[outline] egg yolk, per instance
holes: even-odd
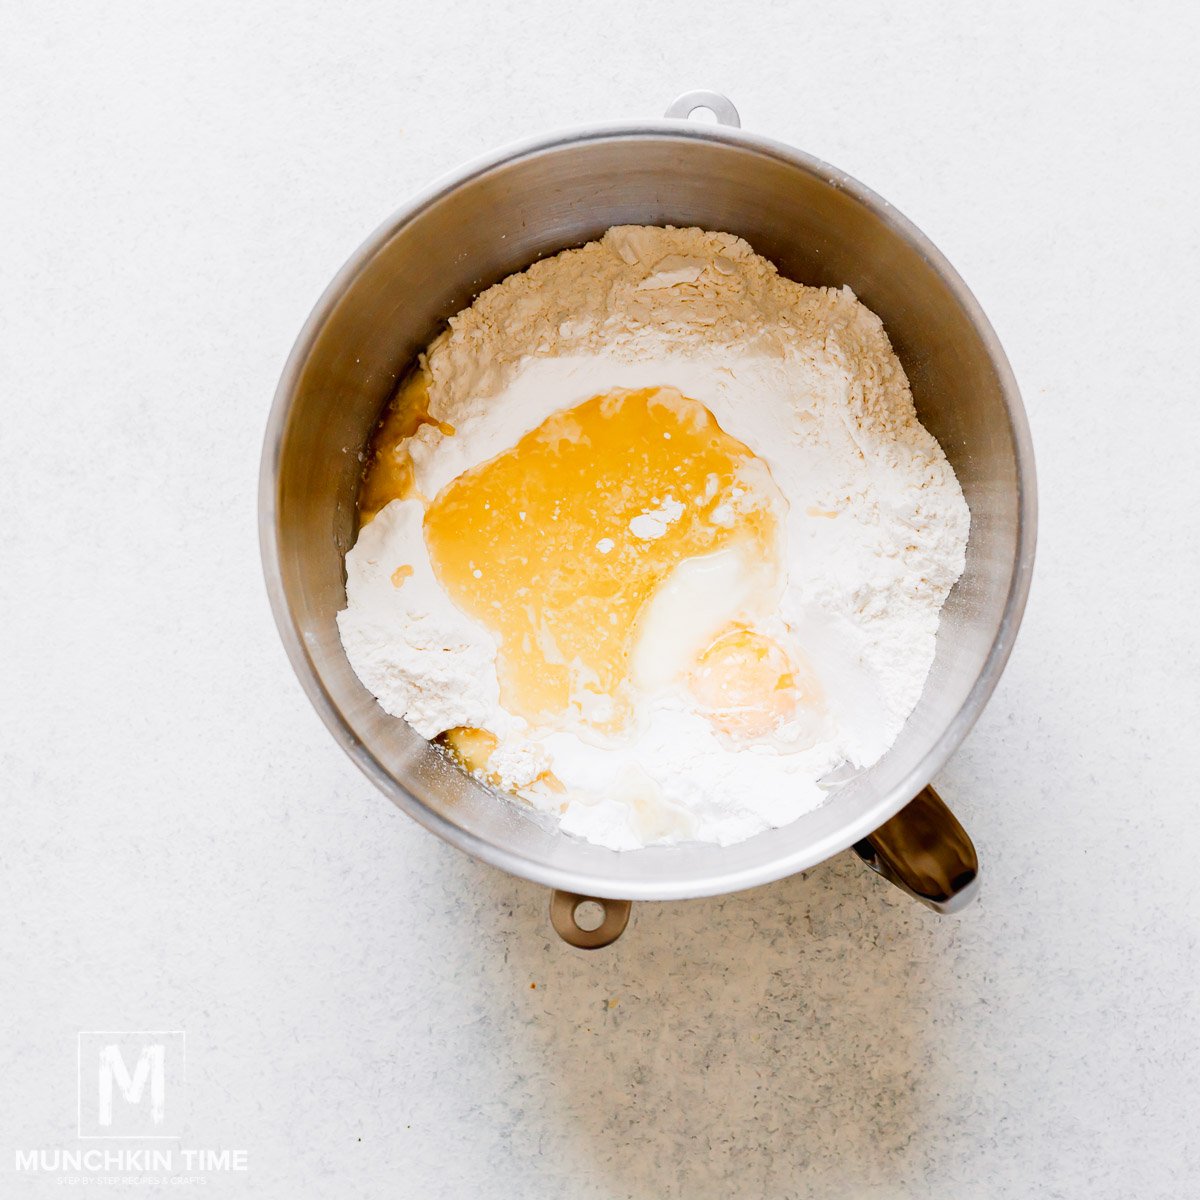
[[[498,635],[498,672],[503,706],[536,725],[584,726],[612,735],[628,727],[634,707],[629,661],[637,640],[639,613],[679,562],[734,546],[760,560],[778,563],[783,501],[764,463],[721,428],[706,407],[671,388],[611,391],[554,414],[511,448],[451,481],[428,506],[423,527],[434,572],[454,604]],[[775,696],[788,690],[787,656],[765,638],[748,631],[720,639],[702,653],[689,682],[702,708],[754,731],[774,712]],[[750,703],[761,686],[767,699]]]
[[[759,631],[735,625],[716,638],[696,659],[686,682],[700,710],[715,727],[735,740],[750,741],[767,738],[802,708],[815,711],[823,707],[822,691],[806,665]]]

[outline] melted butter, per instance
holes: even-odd
[[[487,764],[498,743],[498,739],[488,731],[468,726],[450,728],[437,738],[467,770],[487,778]]]
[[[391,501],[415,496],[413,464],[406,443],[423,425],[434,425],[447,435],[455,433],[453,427],[429,416],[428,379],[424,371],[418,369],[411,373],[402,383],[380,422],[372,439],[367,467],[359,495],[359,515],[361,525],[367,524]]]
[[[553,415],[508,450],[453,480],[429,505],[425,519],[426,544],[439,582],[456,605],[499,637],[498,672],[503,706],[537,725],[584,725],[609,734],[627,728],[634,705],[629,663],[639,635],[639,617],[651,596],[680,562],[736,546],[745,557],[778,568],[782,500],[764,464],[746,446],[723,431],[706,407],[671,388],[608,392]],[[764,680],[772,696],[784,673],[771,653],[759,657],[753,646],[716,644],[701,667],[699,698],[719,714],[739,707],[738,697]],[[745,673],[746,680],[723,693],[710,681],[724,668]]]
[[[471,726],[458,726],[445,731],[435,740],[448,750],[453,758],[469,772],[498,787],[503,782],[497,773],[488,769],[491,757],[498,745],[498,738],[489,731]],[[532,782],[550,793],[563,793],[565,789],[560,781],[549,771],[545,771]]]

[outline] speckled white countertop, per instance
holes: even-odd
[[[1,32],[0,487],[5,517],[0,567],[0,1194],[50,1196],[104,1190],[18,1169],[18,1151],[76,1147],[77,1030],[184,1030],[187,1036],[187,1140],[246,1151],[248,1171],[209,1171],[204,1184],[115,1186],[110,1194],[281,1197],[632,1197],[1187,1197],[1200,1191],[1200,999],[1197,780],[1200,775],[1197,316],[1200,312],[1195,5],[628,3],[568,6],[528,0],[519,5],[41,4],[7,11]],[[255,470],[268,403],[291,342],[325,283],[365,235],[413,189],[470,155],[548,126],[657,114],[674,94],[699,85],[728,91],[748,127],[807,148],[875,187],[931,234],[978,295],[1006,345],[1027,399],[1039,459],[1043,518],[1035,589],[1013,661],[982,722],[937,781],[975,836],[986,871],[981,902],[957,919],[938,919],[842,856],[801,877],[724,899],[639,907],[622,942],[591,957],[565,948],[548,929],[545,891],[469,861],[402,817],[343,758],[294,683],[268,614],[255,545]]]

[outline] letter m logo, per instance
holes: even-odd
[[[185,1077],[185,1037],[181,1031],[84,1031],[79,1034],[78,1055],[78,1135],[82,1138],[177,1138],[179,1134],[178,1107],[181,1101],[180,1087]]]
[[[98,1086],[98,1118],[100,1126],[111,1127],[113,1123],[113,1093],[115,1084],[127,1102],[134,1105],[140,1102],[149,1079],[149,1113],[151,1122],[158,1127],[163,1124],[165,1113],[165,1046],[161,1043],[143,1046],[134,1071],[131,1077],[123,1058],[120,1044],[111,1043],[102,1047],[99,1055]]]

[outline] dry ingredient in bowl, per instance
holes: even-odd
[[[347,559],[347,605],[338,622],[349,662],[386,711],[445,743],[478,775],[559,818],[563,830],[616,850],[690,840],[729,844],[790,821],[822,802],[821,778],[841,765],[870,766],[891,746],[920,695],[933,658],[940,607],[963,569],[970,513],[942,449],[916,419],[908,383],[879,320],[846,289],[810,288],[788,280],[735,235],[690,229],[617,226],[598,241],[543,261],[484,292],[428,349],[381,424],[360,499],[363,527]]]

